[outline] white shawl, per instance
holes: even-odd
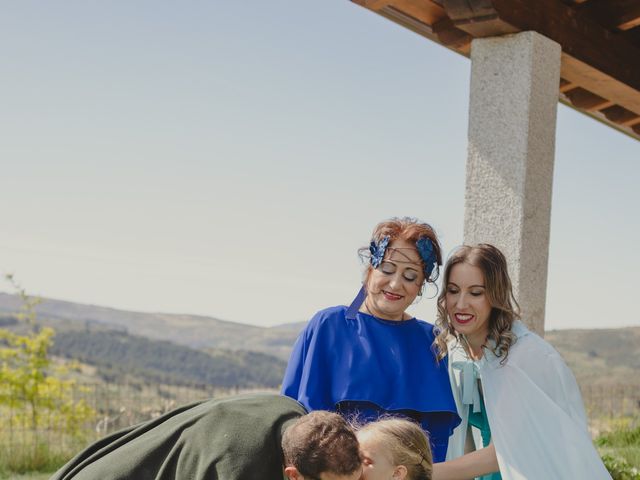
[[[526,328],[522,322],[515,321],[512,331],[518,338],[510,349],[506,362],[502,366],[498,357],[485,348],[483,358],[476,363],[482,386],[492,440],[496,450],[502,480],[574,480],[581,479],[598,480],[611,478],[593,445],[587,427],[586,417],[578,385],[573,375],[561,357],[550,344]],[[449,441],[447,460],[463,456],[467,426],[469,406],[462,403],[462,387],[460,370],[452,368],[454,362],[469,360],[460,344],[449,348],[449,372],[455,400],[462,422],[455,430]],[[479,438],[475,435],[476,445],[480,448]]]

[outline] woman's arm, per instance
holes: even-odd
[[[446,462],[433,464],[433,480],[468,480],[480,476],[499,471],[498,463],[494,445],[490,442],[489,446]]]

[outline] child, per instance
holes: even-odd
[[[432,480],[432,455],[427,436],[420,426],[408,420],[393,418],[388,418],[367,424],[358,429],[357,433],[363,464],[363,480]]]

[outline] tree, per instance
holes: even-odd
[[[79,440],[83,434],[82,425],[95,414],[84,399],[75,399],[78,388],[75,380],[68,377],[72,364],[55,365],[49,353],[54,337],[54,330],[48,327],[38,325],[35,307],[42,301],[38,298],[27,295],[25,291],[15,280],[11,274],[5,276],[21,298],[21,307],[16,316],[27,328],[27,333],[18,333],[5,329],[0,329],[0,408],[9,411],[7,428],[11,432],[21,429],[25,438],[29,435],[28,442],[33,448],[33,454],[37,457],[41,444],[40,438],[43,429],[54,430],[58,434],[63,434]]]

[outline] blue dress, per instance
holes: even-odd
[[[433,325],[420,320],[388,321],[341,306],[321,310],[310,321],[297,340],[287,367],[282,387],[282,393],[297,400],[309,410],[334,410],[349,418],[356,417],[362,421],[372,421],[385,414],[409,417],[420,423],[430,437],[435,462],[444,461],[449,437],[454,429],[460,422],[450,386],[446,358],[438,363],[432,348],[434,338]]]

